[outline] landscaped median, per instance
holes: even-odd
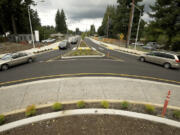
[[[62,58],[72,58],[87,57],[102,57],[106,56],[102,53],[93,48],[89,47],[84,41],[81,41],[80,45],[74,50],[71,51],[63,55]]]
[[[46,105],[39,107],[34,106],[36,105],[31,105],[26,108],[26,110],[13,112],[6,115],[0,115],[0,124],[4,124],[0,126],[0,135],[9,135],[16,134],[20,135],[31,134],[35,135],[44,134],[50,135],[53,134],[57,134],[66,135],[70,134],[77,135],[84,133],[85,134],[91,133],[96,134],[101,131],[101,134],[115,135],[120,133],[125,134],[131,134],[136,135],[143,134],[147,134],[156,135],[154,134],[163,135],[168,135],[170,134],[175,135],[179,135],[180,131],[180,114],[180,110],[176,110],[172,108],[168,108],[166,118],[158,117],[156,116],[160,116],[162,109],[160,106],[147,104],[139,104],[131,102],[125,101],[116,101],[100,100],[98,101],[78,101],[66,103],[61,103],[57,102],[52,104]],[[169,117],[171,119],[165,119]]]

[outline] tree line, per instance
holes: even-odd
[[[36,4],[34,0],[0,0],[0,35],[4,35],[7,33],[5,32],[10,32],[10,34],[30,34],[30,28],[28,12],[28,8],[29,8],[31,19],[33,31],[35,30],[39,30],[40,34],[40,38],[41,40],[49,38],[50,34],[58,32],[65,33],[67,32],[66,17],[64,12],[62,8],[61,13],[58,9],[55,20],[56,24],[56,27],[52,26],[42,26],[37,11],[36,11],[30,7],[32,6],[36,6]]]
[[[145,42],[150,42],[148,41],[157,42],[162,45],[165,45],[165,49],[174,50],[180,50],[180,7],[180,0],[156,0],[155,5],[151,6],[152,12],[147,14],[154,20],[147,23],[143,20],[141,21],[139,39],[144,39]],[[105,12],[102,23],[98,30],[98,35],[100,36],[104,36],[112,38],[119,38],[119,33],[123,33],[126,40],[126,36],[128,31],[128,26],[132,0],[117,0],[117,6],[108,6]],[[140,12],[135,8],[134,12],[134,16],[132,28],[131,39],[135,39],[136,35],[139,18]],[[144,14],[144,5],[138,5],[139,2],[142,2],[142,0],[136,0],[135,3],[142,11]]]
[[[151,41],[155,41],[161,44],[165,45],[165,49],[176,50],[180,50],[180,7],[180,0],[169,0],[171,1],[165,0],[156,0],[155,5],[150,7],[152,9],[153,13],[149,13],[150,17],[154,19],[146,28],[145,26],[145,37],[146,39]]]
[[[12,34],[23,34],[30,33],[29,23],[28,12],[28,7],[32,6],[30,5],[35,5],[35,2],[32,0],[25,0],[24,4],[23,2],[22,4],[23,0],[0,0],[0,34],[6,34],[4,33],[9,32]],[[30,12],[32,23],[33,29],[38,29],[41,25],[40,20],[38,16],[38,13],[34,10],[30,8]]]
[[[131,7],[131,4],[132,0],[117,0],[117,6],[109,5],[106,10],[103,19],[102,24],[99,28],[98,30],[98,34],[101,36],[105,35],[111,38],[119,38],[119,34],[121,34],[121,33],[125,35],[125,39],[128,31],[128,29],[129,19]],[[136,35],[139,19],[140,14],[139,10],[136,10],[135,8],[134,13],[134,17],[133,21],[131,38],[133,39],[137,36]],[[141,36],[145,25],[145,21],[143,20],[141,21],[140,30],[140,36]],[[142,2],[144,0],[136,0],[135,2],[136,6],[138,2]],[[143,13],[144,5],[139,6]]]

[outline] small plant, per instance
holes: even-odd
[[[62,104],[57,102],[58,103],[54,103],[52,107],[52,108],[54,111],[58,111],[62,109],[63,105],[62,107]]]
[[[25,112],[25,116],[28,117],[32,116],[36,114],[36,109],[35,105],[31,105],[27,107]]]
[[[145,108],[146,112],[150,114],[154,114],[155,112],[155,107],[151,105],[145,105]]]
[[[5,116],[4,115],[0,115],[0,125],[4,124],[5,120]]]
[[[121,108],[124,109],[128,109],[129,105],[130,104],[126,101],[123,101],[121,104]]]
[[[109,102],[107,101],[102,101],[101,104],[102,107],[107,109],[108,107],[109,109]]]
[[[77,102],[77,107],[80,108],[84,108],[85,106],[85,102],[84,101],[81,101]]]
[[[177,119],[180,119],[180,111],[177,111],[177,110],[173,112],[173,117]]]

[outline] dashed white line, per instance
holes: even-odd
[[[103,48],[99,47],[100,50],[105,50]]]

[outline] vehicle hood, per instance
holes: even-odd
[[[0,59],[0,65],[1,65],[10,61],[11,60],[4,60]]]

